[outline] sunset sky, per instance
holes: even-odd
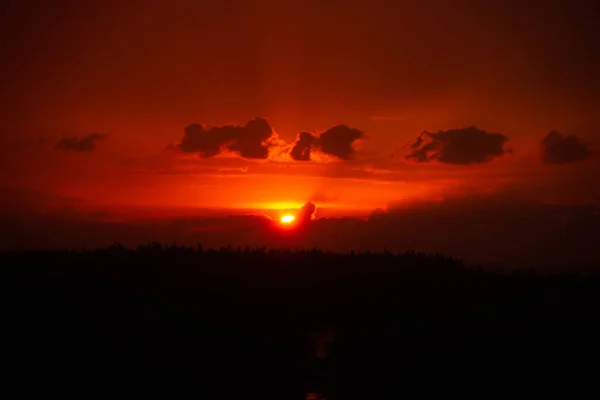
[[[127,207],[266,209],[299,207],[309,200],[334,214],[336,210],[363,215],[392,204],[482,195],[521,198],[559,204],[600,203],[600,161],[595,151],[600,143],[600,4],[593,0],[560,1],[526,0],[264,1],[0,0],[1,101],[0,116],[0,185],[6,209],[43,208],[63,201],[80,208],[108,210]]]
[[[600,104],[600,66],[597,19],[600,11],[596,1],[561,2],[531,1],[390,1],[384,2],[176,1],[2,1],[2,120],[2,184],[103,204],[252,207],[273,203],[302,203],[312,198],[344,207],[371,209],[405,197],[441,195],[447,190],[500,190],[508,186],[519,192],[539,185],[538,195],[548,201],[597,201],[599,190],[584,182],[594,161],[545,166],[539,154],[539,141],[553,129],[593,143],[599,140],[597,114]],[[439,162],[409,163],[407,144],[425,130],[432,132],[471,127],[505,135],[512,152],[467,165]],[[242,125],[258,117],[266,118],[277,138],[265,157],[245,158],[227,150],[212,158],[201,158],[194,152],[167,151],[169,145],[180,143],[186,126],[195,123],[209,126]],[[364,138],[351,143],[356,149],[349,161],[315,154],[312,161],[295,161],[288,155],[300,131],[319,133],[339,124],[364,132]],[[81,140],[95,134],[87,146],[55,146],[62,138],[77,137]],[[487,151],[465,144],[464,152]],[[332,139],[343,146],[344,136]]]

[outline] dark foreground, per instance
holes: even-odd
[[[466,269],[457,260],[413,254],[328,254],[317,251],[285,252],[184,249],[153,245],[130,251],[118,247],[96,252],[41,252],[0,254],[3,389],[19,393],[68,394],[84,398],[97,394],[120,395],[170,395],[181,392],[208,399],[304,399],[308,393],[318,393],[330,399],[365,399],[418,398],[434,392],[450,395],[488,397],[502,391],[512,395],[554,392],[560,387],[597,396],[599,388],[594,385],[600,361],[600,280],[597,276],[557,275],[545,277],[529,273],[507,275]]]

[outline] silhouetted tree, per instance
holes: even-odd
[[[449,381],[521,388],[519,377],[538,372],[552,382],[577,377],[579,383],[600,354],[598,336],[600,332],[600,274],[584,276],[573,273],[553,275],[527,270],[510,273],[478,267],[469,270],[461,261],[438,254],[375,252],[330,253],[315,249],[234,248],[206,249],[148,242],[132,251],[116,243],[105,249],[0,253],[0,287],[4,332],[7,336],[3,361],[15,377],[29,382],[43,380],[66,386],[64,376],[73,376],[90,387],[117,388],[128,382],[149,387],[160,382],[170,385],[189,384],[197,393],[214,398],[242,398],[259,393],[265,398],[303,398],[310,389],[332,399],[396,398]],[[335,339],[325,358],[316,359],[309,348],[310,334],[325,326],[335,331]]]

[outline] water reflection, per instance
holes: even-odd
[[[332,329],[326,327],[311,334],[313,345],[313,353],[309,365],[309,369],[307,379],[307,388],[309,392],[306,396],[305,400],[327,400],[326,394],[331,383],[332,369],[328,355],[328,351],[334,340],[334,333]]]

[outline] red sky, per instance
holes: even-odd
[[[96,204],[251,207],[283,203],[300,204],[313,197],[334,207],[372,209],[406,197],[442,196],[448,190],[499,190],[508,185],[523,195],[536,185],[536,195],[546,201],[579,202],[598,201],[598,189],[590,187],[589,170],[599,171],[594,159],[546,166],[539,156],[539,141],[552,129],[596,144],[599,139],[597,115],[600,98],[597,2],[491,1],[377,1],[373,2],[177,1],[88,1],[2,1],[3,104],[1,138],[3,143],[1,183],[7,187],[21,187]],[[316,161],[293,162],[278,145],[265,160],[245,160],[235,153],[202,160],[195,153],[175,154],[164,149],[181,141],[184,128],[193,122],[215,127],[228,124],[242,125],[258,116],[267,119],[280,140],[292,146],[299,131],[320,132],[340,124],[365,132],[367,140],[355,140],[353,160],[343,161],[313,156]],[[425,130],[433,132],[470,127],[507,136],[512,153],[490,158],[488,162],[460,165],[431,162],[416,164],[406,161],[407,144]],[[96,133],[107,136],[90,151],[63,151],[53,148],[62,137],[83,137]]]
[[[253,209],[294,208],[310,200],[333,215],[369,214],[373,209],[399,203],[480,195],[534,199],[549,203],[600,203],[600,163],[596,153],[600,139],[598,112],[600,108],[600,6],[593,0],[554,2],[529,0],[449,1],[222,1],[0,0],[1,101],[0,116],[0,183],[6,210],[49,208],[58,204],[105,211],[144,206]],[[291,153],[302,131],[308,133],[303,161]],[[184,140],[185,128],[199,124],[189,138]],[[258,121],[252,129],[241,129],[250,121]],[[264,129],[272,129],[265,142]]]

